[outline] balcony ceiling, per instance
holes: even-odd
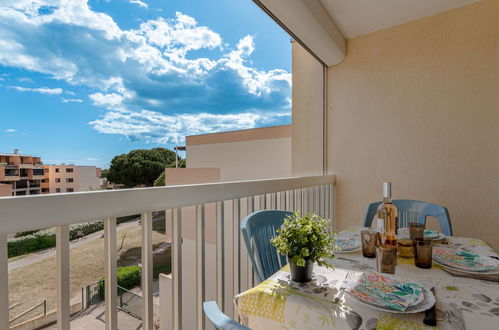
[[[481,0],[320,0],[323,5],[344,35],[348,39],[352,38],[378,30],[401,24],[414,20],[470,4]]]

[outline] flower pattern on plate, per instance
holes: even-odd
[[[346,290],[352,295],[366,302],[376,305],[390,308],[399,311],[404,311],[419,300],[424,288],[419,284],[413,282],[400,280],[393,277],[385,276],[378,273],[363,273],[355,280],[345,285]]]
[[[471,271],[484,271],[494,269],[499,266],[499,262],[491,258],[484,256],[471,252],[459,249],[433,248],[433,259],[437,262],[447,266],[459,269]]]

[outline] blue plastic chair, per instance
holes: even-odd
[[[217,330],[250,330],[250,329],[240,324],[233,320],[223,313],[220,310],[215,301],[209,301],[203,303],[203,309],[207,317],[213,325]]]
[[[250,259],[254,270],[257,275],[259,281],[262,282],[287,264],[286,257],[278,254],[275,247],[270,243],[270,239],[276,236],[276,230],[281,227],[286,217],[294,213],[290,211],[270,210],[264,210],[255,212],[246,216],[241,223],[241,230]]]
[[[399,212],[406,212],[408,211],[417,213],[421,216],[417,220],[418,222],[426,224],[426,219],[429,215],[435,217],[439,222],[443,234],[447,236],[452,236],[453,232],[450,216],[447,208],[433,203],[415,200],[398,199],[392,201],[397,208]],[[368,205],[365,212],[364,223],[364,227],[371,227],[372,221],[378,207],[383,202],[376,202]]]

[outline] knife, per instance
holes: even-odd
[[[423,320],[423,323],[426,325],[431,326],[435,326],[437,325],[436,316],[436,301],[435,302],[435,303],[431,308],[426,311],[425,312],[425,316]],[[436,300],[435,288],[436,287],[432,287],[430,291],[432,292]]]

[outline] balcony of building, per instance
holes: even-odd
[[[0,328],[7,329],[9,320],[7,234],[49,227],[57,227],[57,321],[60,328],[68,330],[70,321],[69,260],[69,224],[104,218],[106,298],[104,318],[108,329],[117,329],[116,254],[116,217],[141,213],[142,302],[141,309],[143,329],[153,329],[152,241],[152,212],[166,211],[172,231],[172,271],[168,297],[160,292],[160,299],[168,299],[172,308],[159,311],[165,322],[160,327],[181,329],[186,317],[199,329],[205,328],[202,306],[204,300],[215,300],[227,314],[237,318],[232,302],[234,295],[256,284],[246,250],[241,244],[239,225],[244,215],[258,209],[280,209],[312,211],[333,219],[335,230],[361,224],[366,204],[381,199],[380,185],[385,180],[393,181],[396,198],[429,200],[448,207],[452,216],[454,234],[480,239],[498,248],[499,216],[499,151],[498,75],[499,3],[493,0],[475,1],[359,1],[362,5],[340,0],[309,1],[255,0],[293,35],[293,111],[291,177],[238,182],[192,184],[164,187],[9,198],[0,199]],[[187,307],[183,302],[183,264],[196,264],[190,276],[196,301]],[[182,228],[187,225],[194,228],[194,258],[183,260]],[[212,251],[206,248],[207,230],[214,236]],[[184,221],[186,206],[192,211],[194,223]],[[207,254],[213,255],[215,262],[207,265]]]
[[[0,170],[4,169],[3,170],[3,179],[1,180],[8,181],[16,181],[20,180],[20,173],[18,167],[14,165],[6,165],[4,166],[0,166]]]

